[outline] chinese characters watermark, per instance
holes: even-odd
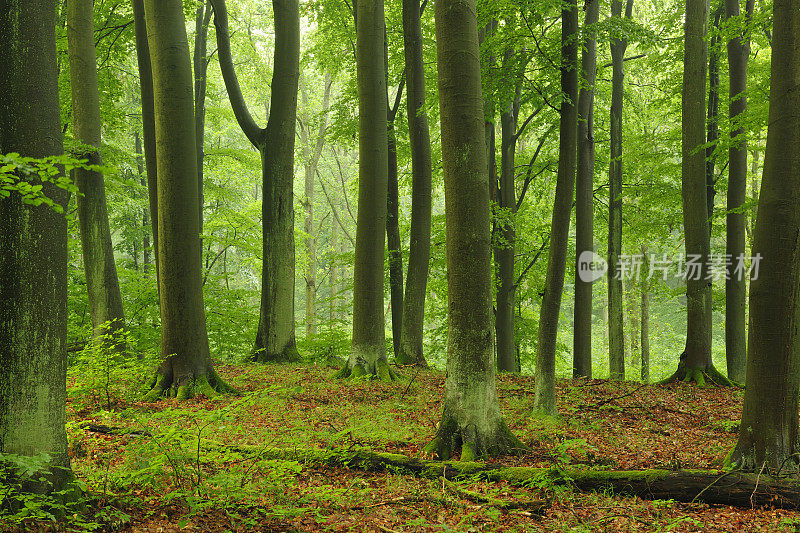
[[[650,254],[646,257],[641,254],[622,254],[617,257],[613,279],[628,280],[640,280],[645,273],[648,280],[658,277],[665,281],[672,274],[677,278],[695,281],[703,279],[714,281],[734,279],[742,280],[747,279],[754,280],[758,278],[759,266],[761,259],[760,253],[754,256],[723,254],[710,254],[705,262],[702,262],[702,256],[698,254],[679,255],[671,258],[665,254]],[[578,274],[581,281],[590,283],[604,276],[609,270],[608,260],[591,251],[583,251],[578,260]]]

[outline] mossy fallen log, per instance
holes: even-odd
[[[224,446],[225,448],[248,454],[259,454],[262,458],[292,460],[307,464],[316,464],[357,469],[372,472],[389,471],[400,472],[431,479],[443,477],[449,480],[482,479],[489,481],[505,481],[516,486],[543,487],[568,485],[585,492],[605,492],[651,500],[673,500],[681,502],[698,502],[744,507],[770,506],[775,508],[800,509],[800,478],[776,478],[762,474],[705,470],[671,470],[614,471],[586,469],[513,467],[479,462],[436,461],[413,458],[402,455],[365,450],[279,449],[262,449]],[[219,449],[217,444],[208,447]]]

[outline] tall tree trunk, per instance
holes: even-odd
[[[385,381],[393,380],[396,376],[389,366],[386,353],[384,317],[384,253],[389,163],[388,159],[387,124],[388,109],[384,55],[385,20],[383,0],[359,0],[357,6],[357,67],[359,106],[359,195],[353,280],[353,334],[351,352],[347,365],[339,372],[339,377],[374,375]]]
[[[738,442],[732,455],[732,462],[746,470],[759,471],[765,466],[771,470],[796,472],[798,445],[798,386],[800,382],[800,343],[798,337],[800,269],[800,100],[797,96],[797,80],[800,75],[800,3],[796,0],[776,0],[774,4],[774,33],[772,54],[768,132],[762,184],[755,230],[754,254],[761,257],[758,277],[751,280],[746,388]]]
[[[388,95],[387,91],[387,123],[388,175],[386,231],[387,235],[387,251],[389,267],[390,301],[392,333],[393,353],[395,360],[399,357],[402,329],[403,285],[402,246],[399,223],[399,196],[397,146],[394,122],[401,103],[405,78],[404,75],[396,94],[393,106],[389,106]],[[386,84],[388,89],[388,40],[385,32],[384,37],[384,71],[386,75]]]
[[[145,163],[151,223],[156,271],[157,284],[160,292],[160,282],[158,254],[158,216],[157,169],[154,106],[153,83],[153,78],[143,0],[132,0],[134,17],[136,47],[140,84],[142,121]]]
[[[641,381],[646,384],[650,382],[650,349],[649,334],[650,312],[650,289],[651,285],[649,275],[648,248],[643,245],[641,251],[644,261],[644,265],[641,276],[641,297],[640,320],[640,330],[641,336],[640,340],[641,354]]]
[[[711,283],[706,277],[710,251],[705,153],[702,147],[706,140],[705,121],[706,117],[705,100],[705,89],[707,58],[706,36],[707,32],[708,4],[703,0],[686,0],[685,45],[682,103],[682,191],[685,244],[687,263],[686,271],[687,327],[686,348],[676,372],[664,382],[676,380],[692,381],[704,386],[707,377],[719,384],[731,383],[714,368],[711,357],[711,330],[712,316]],[[696,269],[690,269],[687,264],[691,260],[698,265]]]
[[[306,336],[313,336],[316,332],[316,299],[317,289],[316,284],[317,258],[316,234],[314,228],[314,212],[313,208],[314,198],[315,177],[319,161],[324,147],[331,86],[332,82],[330,73],[326,73],[321,118],[313,148],[309,136],[310,122],[307,93],[302,90],[302,99],[306,115],[305,124],[301,125],[301,140],[303,144],[304,170],[304,205],[305,213],[304,228],[306,235],[306,250],[307,262],[305,276],[306,290],[305,294],[306,312]]]
[[[729,90],[730,97],[729,114],[732,126],[731,137],[735,142],[729,149],[729,177],[727,194],[726,237],[726,254],[731,258],[725,287],[726,293],[725,336],[727,372],[729,379],[739,383],[744,383],[746,370],[746,333],[745,326],[746,280],[735,272],[736,261],[746,253],[746,214],[742,212],[731,212],[741,208],[746,199],[747,189],[747,141],[744,128],[744,120],[747,109],[747,66],[750,49],[749,35],[746,28],[743,33],[749,36],[743,38],[741,34],[734,35],[727,43],[728,60],[730,73]],[[726,0],[726,18],[731,19],[740,17],[739,0]],[[754,7],[754,0],[747,0],[745,11],[745,23],[750,21]]]
[[[407,109],[412,165],[412,194],[409,259],[403,306],[400,352],[395,356],[400,364],[412,364],[427,366],[423,348],[424,314],[430,255],[432,194],[432,172],[430,134],[425,101],[425,75],[419,0],[403,0],[403,19],[405,66],[407,85]]]
[[[108,216],[103,173],[78,167],[72,171],[79,192],[77,202],[84,267],[95,341],[105,349],[122,352],[127,348],[124,337],[125,319],[116,268]],[[72,102],[74,139],[82,144],[75,155],[93,165],[101,165],[100,147],[102,126],[95,53],[92,0],[67,0],[67,30]]]
[[[299,359],[295,338],[295,261],[293,185],[294,179],[294,151],[299,73],[299,0],[273,0],[275,32],[274,68],[271,89],[271,108],[266,129],[259,128],[248,110],[239,85],[231,54],[226,5],[224,0],[210,0],[214,10],[220,66],[231,104],[238,123],[248,139],[260,151],[262,167],[262,223],[263,227],[262,252],[262,280],[259,325],[251,360],[263,362],[291,361]]]
[[[150,252],[150,236],[148,230],[150,223],[150,216],[149,207],[142,210],[142,226],[144,230],[143,239],[143,264],[144,270],[146,273],[151,263]],[[147,182],[144,169],[144,161],[142,155],[142,145],[138,127],[134,133],[134,140],[136,157],[137,171],[142,187],[147,188]]]
[[[719,70],[719,38],[717,31],[724,6],[720,5],[713,15],[713,24],[714,32],[709,43],[708,64],[708,73],[709,85],[707,111],[706,156],[706,194],[708,225],[708,234],[710,239],[713,223],[712,219],[716,192],[715,187],[716,183],[715,166],[716,155],[715,151],[719,136],[719,89],[720,85]]]
[[[153,75],[155,130],[157,142],[159,230],[158,251],[162,333],[161,350],[163,361],[146,399],[154,399],[165,392],[184,400],[199,392],[208,396],[232,390],[215,373],[210,356],[203,300],[197,208],[198,202],[196,155],[191,67],[182,4],[180,0],[144,0]]]
[[[503,103],[501,114],[501,169],[495,203],[501,216],[496,228],[499,233],[499,245],[495,247],[494,253],[499,283],[497,290],[495,324],[497,348],[497,367],[499,371],[519,372],[520,368],[517,359],[515,336],[515,305],[516,281],[514,272],[516,241],[515,219],[516,215],[515,180],[515,163],[517,124],[521,95],[523,72],[517,72],[508,79],[516,79],[516,86],[512,97]],[[515,52],[511,47],[505,51],[502,69],[507,75],[508,71],[517,67],[514,60]]]
[[[573,353],[573,377],[592,378],[592,285],[591,272],[586,270],[582,280],[580,265],[592,265],[594,253],[593,218],[593,185],[595,154],[593,128],[594,90],[596,75],[597,43],[597,32],[593,27],[599,20],[599,0],[589,0],[586,5],[584,29],[588,31],[582,52],[581,76],[585,84],[581,87],[578,101],[576,197],[576,260]]]
[[[331,249],[330,276],[329,322],[332,327],[338,317],[337,311],[339,295],[339,267],[337,263],[339,259],[339,246],[338,222],[335,217],[331,217]]]
[[[195,124],[197,159],[198,184],[199,233],[201,237],[201,251],[204,222],[204,180],[203,175],[205,123],[205,103],[207,80],[207,36],[211,13],[211,8],[208,0],[202,0],[198,6],[196,13],[195,30],[195,43],[193,55],[195,98]]]
[[[481,94],[481,78],[475,0],[437,0],[435,8],[445,202],[448,284],[448,353],[443,414],[436,437],[425,448],[428,452],[436,451],[443,459],[461,451],[461,460],[470,461],[477,457],[507,453],[523,446],[507,427],[502,417],[496,391],[492,341],[491,281],[489,180],[485,171],[487,167]]]
[[[623,152],[622,148],[623,134],[624,56],[628,43],[626,38],[611,38],[612,71],[612,89],[610,119],[610,152],[611,156],[609,178],[609,226],[608,271],[609,325],[609,360],[610,380],[625,380],[625,352],[622,280],[619,276],[619,257],[622,252],[622,216]],[[622,0],[612,0],[611,7],[612,17],[621,20],[623,5]],[[633,0],[627,0],[625,15],[626,19],[631,19]]]
[[[69,462],[65,424],[66,413],[67,253],[67,219],[47,205],[34,206],[23,203],[19,194],[13,193],[7,197],[0,197],[0,347],[0,453],[33,456],[43,453],[50,454],[55,491],[69,478]],[[0,153],[17,153],[25,157],[41,158],[62,154],[62,147],[55,35],[56,2],[52,0],[4,0],[0,5],[0,101]],[[42,185],[42,192],[64,210],[69,195],[49,182],[42,183],[29,177],[33,184]]]
[[[578,24],[577,0],[569,0],[562,9],[561,90],[565,97],[560,106],[560,133],[558,173],[552,219],[546,280],[540,313],[535,378],[535,393],[534,408],[537,413],[545,415],[556,415],[555,377],[556,344],[562,292],[564,283],[568,237],[576,168],[577,146],[577,113],[576,104],[578,96],[577,44]]]

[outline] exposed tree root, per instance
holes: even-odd
[[[240,453],[257,455],[261,458],[291,460],[306,464],[318,464],[376,472],[384,471],[401,472],[430,479],[443,477],[450,480],[471,479],[484,479],[490,481],[504,481],[517,486],[570,486],[583,492],[611,492],[615,494],[640,497],[644,499],[670,499],[682,502],[701,502],[749,508],[754,505],[800,510],[800,485],[797,478],[775,478],[762,474],[754,473],[690,470],[603,471],[591,469],[507,467],[501,465],[462,461],[429,461],[396,454],[375,452],[367,450],[267,449],[252,447],[230,447],[206,442],[207,449],[234,449]]]
[[[358,362],[351,367],[349,362],[342,367],[339,371],[334,374],[334,377],[338,379],[376,379],[386,383],[390,383],[399,380],[401,376],[391,368],[387,360],[383,358],[379,358],[374,365],[374,368],[370,369],[368,364],[362,361]]]
[[[471,462],[479,458],[494,457],[518,453],[528,448],[508,429],[503,419],[499,420],[497,426],[491,430],[480,431],[473,423],[465,427],[460,426],[455,416],[445,414],[441,426],[433,440],[424,447],[423,451],[430,454],[435,453],[444,460],[448,460],[460,451],[460,460],[464,462]]]
[[[713,364],[708,369],[698,368],[688,368],[685,363],[682,356],[677,369],[672,375],[657,383],[657,385],[662,385],[679,382],[694,383],[699,387],[708,387],[712,386],[723,387],[741,387],[741,385],[729,379],[718,371]]]
[[[238,394],[237,390],[226,383],[216,372],[213,367],[209,366],[205,374],[189,376],[175,379],[168,360],[158,371],[150,383],[149,392],[144,396],[143,401],[155,401],[162,397],[171,397],[180,400],[185,400],[201,394],[208,398],[212,398],[220,394]],[[165,368],[170,369],[165,372]]]

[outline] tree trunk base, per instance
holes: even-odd
[[[699,387],[708,387],[712,386],[721,387],[741,387],[741,385],[731,380],[719,372],[713,364],[707,369],[699,368],[688,368],[682,360],[675,371],[672,375],[657,383],[657,385],[664,385],[677,382],[694,383]]]
[[[419,368],[428,368],[429,366],[425,358],[422,354],[416,354],[405,349],[401,346],[395,358],[397,364],[407,366],[413,366]]]
[[[527,448],[508,428],[501,418],[494,428],[479,430],[473,423],[462,427],[454,415],[445,413],[440,428],[433,440],[424,447],[423,451],[430,454],[435,453],[443,460],[450,460],[455,454],[460,452],[460,461],[465,462],[471,462],[479,458],[494,457],[519,453]]]
[[[375,364],[373,369],[368,368],[364,363],[357,363],[352,366],[349,362],[334,374],[334,378],[341,379],[376,379],[386,383],[390,383],[398,380],[402,377],[393,370],[385,359],[381,358]]]
[[[212,398],[221,394],[238,394],[237,390],[226,383],[216,372],[213,367],[209,367],[205,374],[175,379],[171,370],[165,372],[164,370],[169,364],[169,359],[157,372],[151,382],[149,392],[144,396],[143,401],[155,401],[162,397],[170,397],[179,400],[189,399],[199,394]]]
[[[277,363],[298,362],[303,360],[298,351],[295,344],[291,344],[278,353],[269,353],[263,348],[254,348],[252,353],[247,357],[246,362],[269,363]]]

